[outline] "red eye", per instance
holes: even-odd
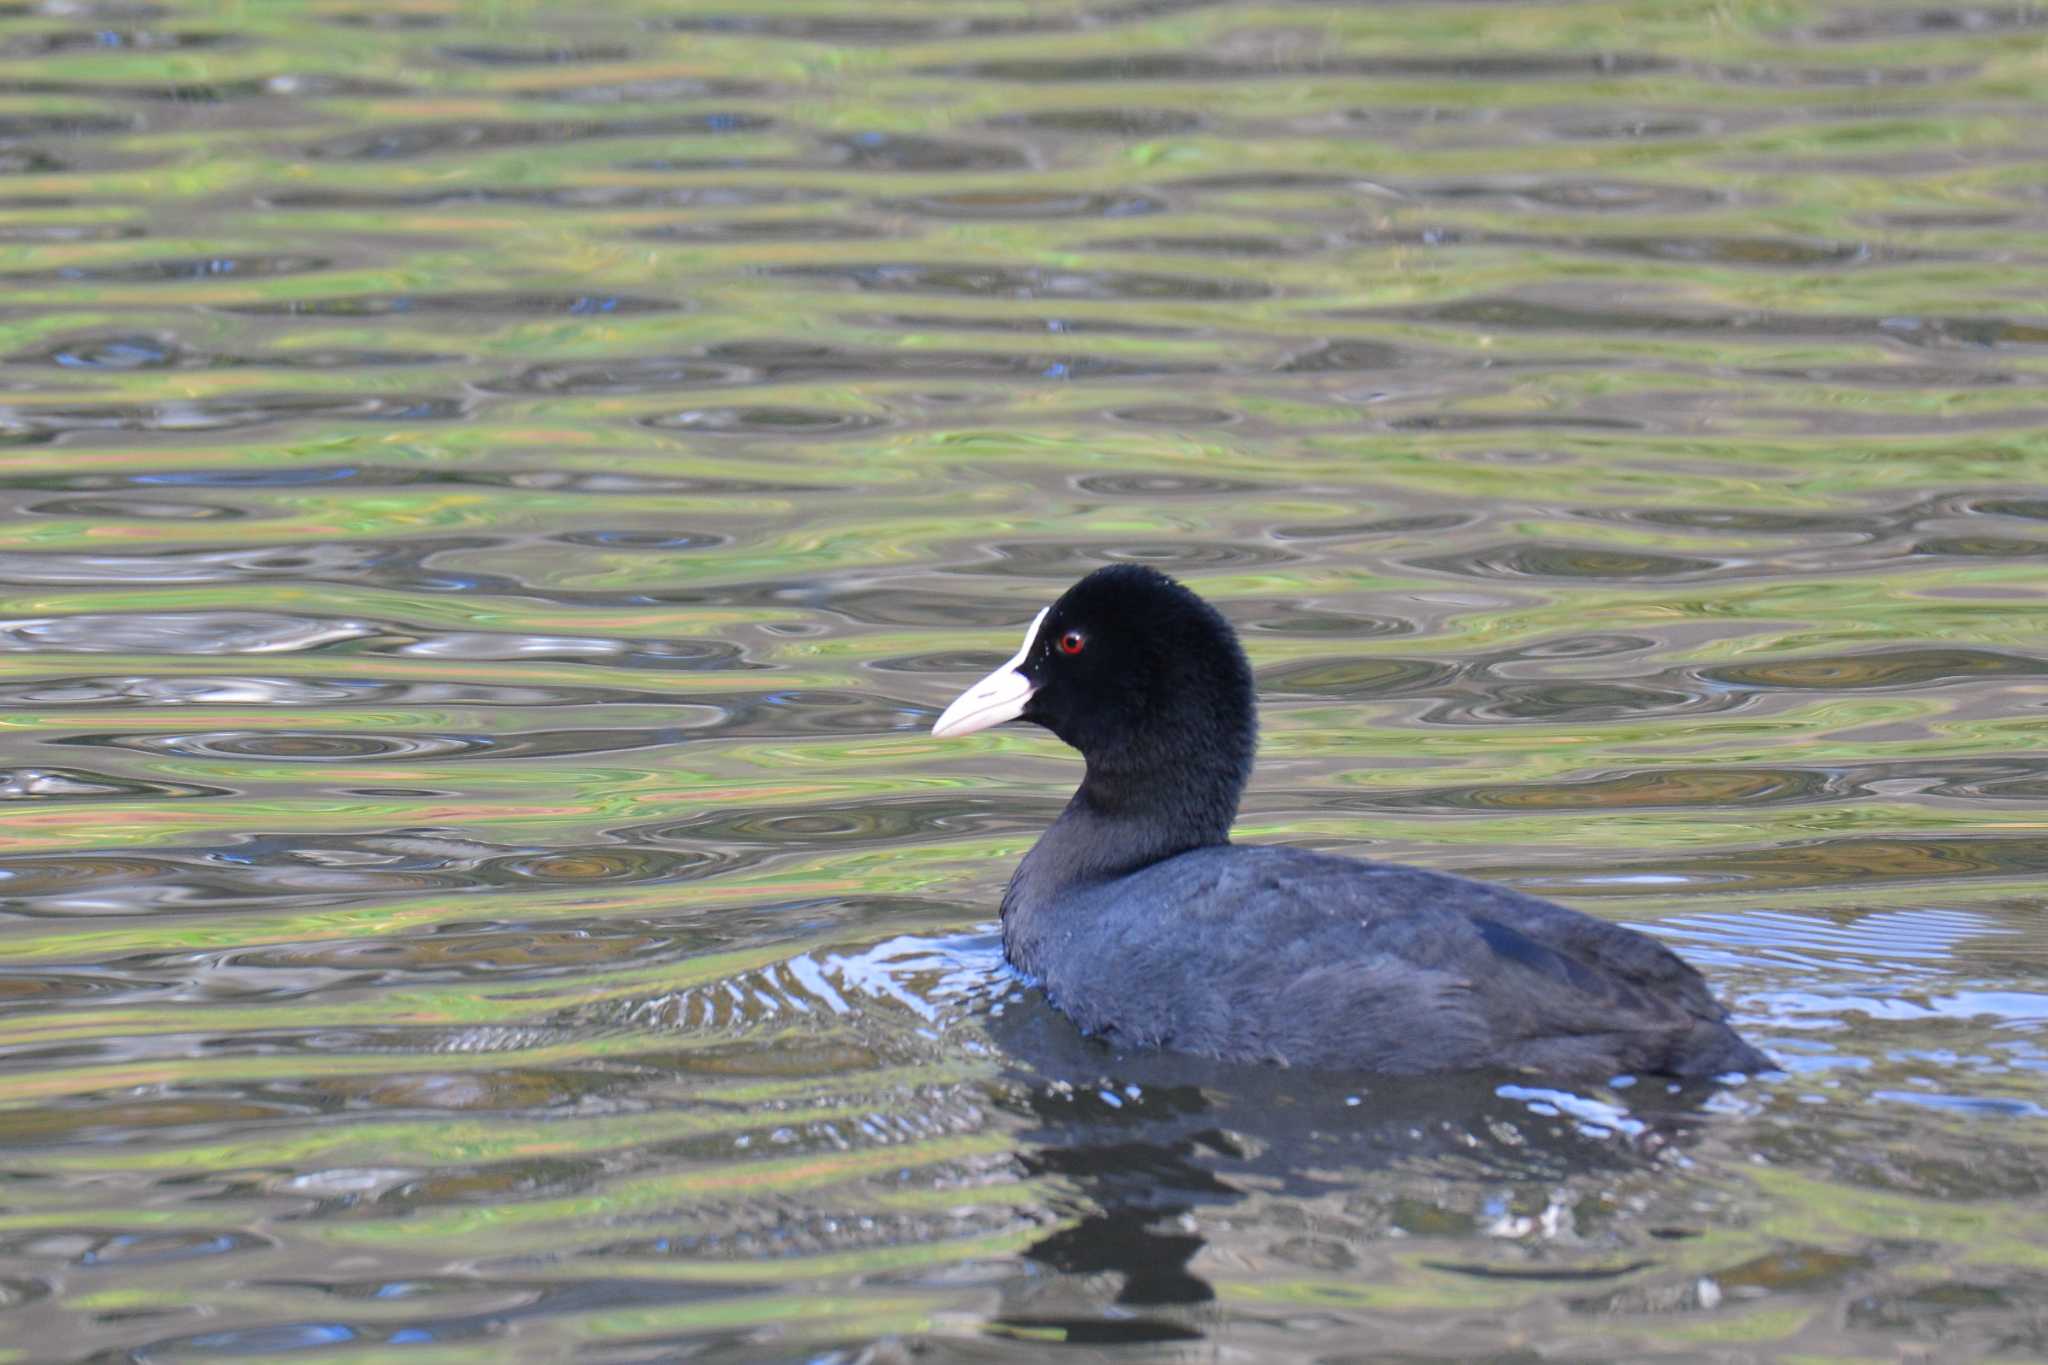
[[[1076,655],[1082,652],[1086,644],[1086,638],[1080,631],[1068,631],[1059,639],[1058,646],[1061,652],[1068,655]]]

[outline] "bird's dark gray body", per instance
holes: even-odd
[[[1769,1061],[1734,1034],[1698,972],[1646,935],[1517,892],[1432,871],[1273,847],[1220,845],[1190,850],[1122,877],[1086,882],[1047,896],[1052,869],[1028,856],[1003,903],[1005,951],[1083,1031],[1119,1047],[1167,1048],[1230,1060],[1408,1075],[1500,1065],[1568,1075],[1639,1073],[1703,1076],[1766,1068]]]

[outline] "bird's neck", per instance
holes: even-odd
[[[1088,755],[1086,774],[1060,820],[1095,821],[1114,826],[1126,841],[1129,867],[1142,866],[1188,849],[1227,842],[1248,775],[1249,755],[1228,752],[1212,744],[1168,743],[1139,754]]]
[[[1058,818],[1021,861],[1002,903],[1006,939],[1046,931],[1060,895],[1081,886],[1122,876],[1189,850],[1228,842],[1229,832],[1248,773],[1248,756],[1224,752],[1210,744],[1178,749],[1178,760],[1171,759],[1172,745],[1155,749],[1151,761],[1133,762],[1129,754],[1108,758],[1090,754],[1086,776]]]

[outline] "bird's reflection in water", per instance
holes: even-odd
[[[1300,1222],[1299,1212],[1279,1212],[1275,1200],[1310,1211],[1366,1197],[1408,1208],[1420,1230],[1494,1238],[1548,1237],[1569,1217],[1570,1189],[1636,1174],[1654,1180],[1685,1170],[1690,1139],[1738,1104],[1717,1084],[1622,1077],[1599,1086],[1554,1084],[1525,1073],[1477,1072],[1421,1077],[1383,1077],[1232,1063],[1151,1051],[1123,1052],[1082,1036],[1034,991],[1013,993],[984,1023],[1006,1062],[1002,1107],[1026,1121],[1022,1167],[1063,1192],[1055,1206],[1069,1221],[1025,1250],[1029,1261],[1088,1287],[1051,1294],[1057,1309],[1033,1311],[1046,1287],[1024,1286],[1002,1321],[1011,1331],[1054,1332],[1070,1343],[1181,1340],[1196,1332],[1184,1310],[1218,1297],[1193,1263],[1221,1239],[1236,1259],[1247,1224]],[[1344,1265],[1353,1259],[1339,1246],[1325,1253]]]

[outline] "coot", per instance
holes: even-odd
[[[1034,618],[1017,653],[949,706],[932,729],[937,737],[965,735],[1017,718],[1044,726],[1084,755],[1086,775],[1066,807],[1018,866],[1001,903],[1005,952],[1085,1032],[1118,1047],[1170,1049],[1222,1059],[1398,1074],[1504,1067],[1575,1076],[1647,1073],[1695,1077],[1769,1069],[1771,1061],[1734,1032],[1698,972],[1648,936],[1522,893],[1434,871],[1276,847],[1231,844],[1228,836],[1253,760],[1256,730],[1253,674],[1230,625],[1192,591],[1147,566],[1115,565],[1092,572]]]

